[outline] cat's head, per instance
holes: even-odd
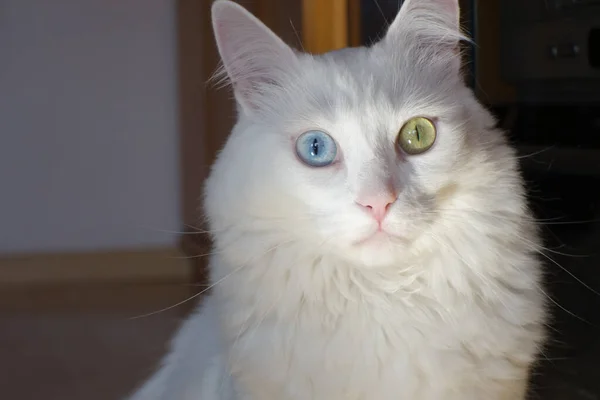
[[[205,205],[212,229],[233,232],[228,238],[250,238],[257,243],[296,242],[316,254],[334,254],[364,266],[382,266],[394,263],[411,253],[413,243],[423,234],[451,235],[454,222],[468,215],[455,211],[493,207],[520,207],[520,186],[511,152],[493,127],[494,121],[476,101],[464,82],[458,48],[460,39],[458,0],[407,0],[382,40],[368,48],[351,48],[318,56],[308,55],[290,48],[265,26],[240,6],[228,1],[217,1],[213,6],[213,26],[223,64],[221,77],[231,83],[238,106],[238,121],[208,180]],[[498,194],[513,191],[504,197]]]

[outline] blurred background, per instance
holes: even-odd
[[[198,293],[205,287],[205,254],[210,251],[208,238],[203,233],[198,201],[208,168],[231,128],[234,116],[230,93],[214,90],[205,84],[218,62],[209,19],[210,0],[0,0],[0,391],[6,399],[120,399],[152,372],[173,330],[195,302],[191,301],[172,307]],[[600,227],[598,220],[600,161],[600,0],[461,0],[462,24],[474,39],[474,45],[464,45],[465,78],[482,102],[493,111],[519,151],[531,201],[546,239],[547,282],[554,315],[551,340],[533,377],[531,399],[600,400]],[[347,46],[369,45],[382,36],[403,1],[395,0],[239,0],[290,44],[315,54]]]

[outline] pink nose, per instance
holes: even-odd
[[[386,192],[377,195],[361,197],[356,202],[372,215],[374,219],[381,223],[385,217],[391,205],[396,201],[397,197],[395,193],[390,192]]]

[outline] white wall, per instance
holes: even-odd
[[[157,230],[179,230],[179,174],[177,125],[175,0],[1,0],[0,5],[0,252],[90,250],[171,245],[177,236]]]

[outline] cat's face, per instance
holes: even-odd
[[[458,10],[450,0],[414,0],[407,3],[383,40],[371,48],[349,49],[317,57],[294,53],[237,7],[222,3],[215,16],[215,27],[226,70],[232,79],[240,109],[239,120],[208,182],[206,207],[214,229],[234,228],[247,235],[279,236],[285,240],[299,242],[318,254],[335,254],[364,266],[389,265],[406,256],[415,240],[425,233],[431,233],[433,224],[451,224],[452,220],[442,221],[444,209],[469,196],[478,146],[500,140],[470,136],[472,129],[488,118],[463,84],[455,48],[458,32],[455,27]],[[246,37],[235,39],[232,20],[239,24],[244,21],[259,30],[252,36],[248,27],[242,29]],[[429,29],[428,23],[445,24],[446,42]],[[443,3],[442,15],[423,16],[418,13],[431,12],[436,3]],[[261,45],[270,41],[265,60],[256,60]],[[421,26],[424,30],[421,36],[403,25],[417,29]],[[240,57],[253,57],[241,65]]]

